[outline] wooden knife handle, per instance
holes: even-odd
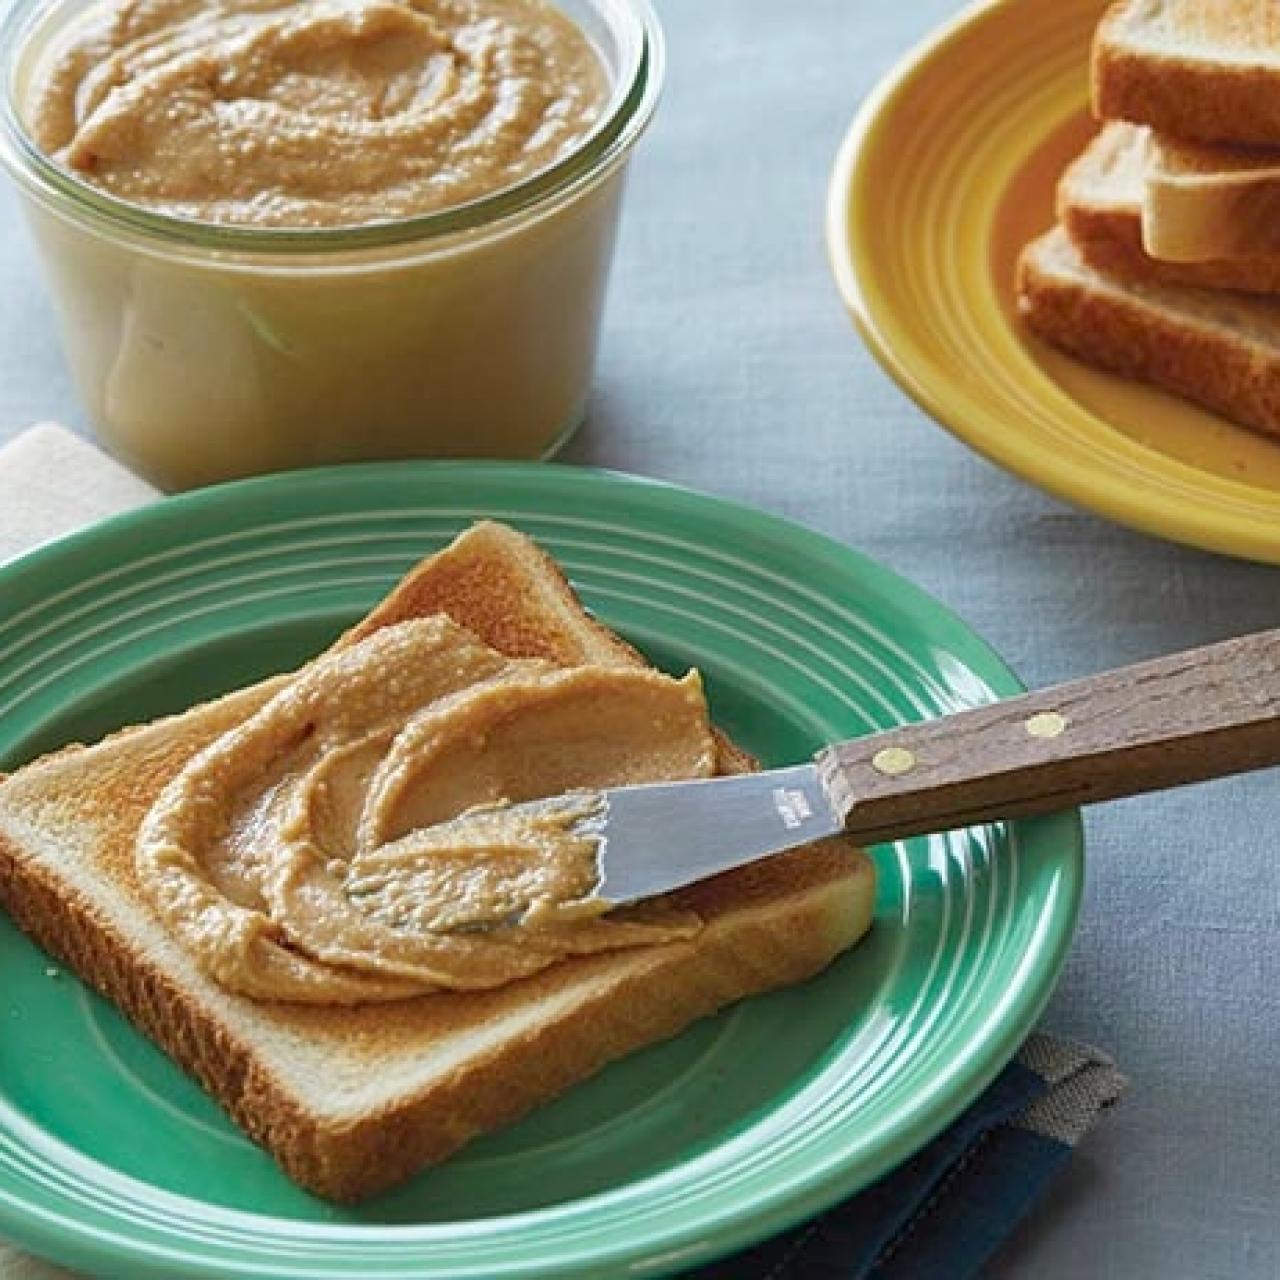
[[[831,746],[816,756],[819,772],[851,835],[867,844],[988,821],[1037,814],[1280,764],[1280,630],[1271,630],[1121,669],[935,720]]]

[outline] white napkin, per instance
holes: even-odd
[[[0,563],[43,542],[107,516],[142,505],[160,496],[157,491],[92,445],[57,424],[34,425],[0,450]],[[0,1243],[0,1280],[75,1280],[70,1274]]]
[[[145,504],[159,496],[157,491],[94,446],[54,423],[33,426],[0,450],[0,563],[52,538],[115,513]]]

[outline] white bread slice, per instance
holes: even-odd
[[[1143,212],[1143,237],[1146,250],[1154,257],[1174,262],[1198,263],[1213,259],[1274,256],[1280,253],[1280,150],[1196,143],[1161,135],[1152,135],[1145,186]]]
[[[1231,293],[1121,279],[1100,273],[1085,262],[1064,229],[1057,227],[1027,246],[1019,261],[1017,288],[1019,312],[1027,326],[1041,338],[1098,367],[1162,387],[1264,433],[1280,436],[1280,303]]]
[[[1144,207],[1155,139],[1145,127],[1109,121],[1064,173],[1057,190],[1057,214],[1085,261],[1097,270],[1142,280],[1262,293],[1280,293],[1280,256],[1242,256],[1193,262],[1162,262],[1144,248]]]
[[[288,677],[279,677],[172,718],[122,732],[95,746],[69,748],[27,766],[0,784],[0,901],[31,936],[112,1000],[211,1092],[248,1134],[269,1150],[293,1179],[322,1197],[353,1202],[401,1181],[480,1134],[511,1121],[625,1053],[675,1032],[733,1000],[811,976],[859,938],[871,922],[874,876],[869,859],[843,841],[827,841],[695,886],[678,896],[707,922],[691,941],[574,959],[494,992],[440,995],[354,1008],[262,1002],[234,995],[207,978],[152,913],[135,878],[134,832],[161,787],[198,749],[260,706]],[[445,611],[496,649],[561,662],[640,663],[639,655],[586,613],[553,563],[528,540],[503,526],[482,523],[420,566],[339,645],[404,618]],[[722,740],[718,760],[722,773],[750,767],[750,759]]]
[[[1273,0],[1121,0],[1109,8],[1095,34],[1092,59],[1093,106],[1097,117],[1146,124],[1170,135],[1203,141],[1280,146],[1280,6]]]

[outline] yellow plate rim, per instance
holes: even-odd
[[[899,106],[933,64],[972,29],[992,20],[996,15],[1037,0],[979,0],[936,29],[896,63],[871,92],[856,113],[838,149],[828,187],[825,221],[827,255],[844,305],[872,355],[907,394],[938,423],[983,456],[1051,494],[1142,532],[1200,548],[1280,565],[1280,492],[1218,477],[1154,451],[1143,451],[1159,465],[1143,477],[1149,483],[1134,485],[1131,471],[1122,478],[1109,476],[1105,470],[1046,453],[1042,444],[1008,430],[1007,419],[949,401],[953,379],[912,357],[911,344],[900,344],[888,330],[894,311],[893,303],[876,300],[874,281],[856,265],[860,250],[868,250],[854,212],[861,200],[874,198],[867,188],[870,163]],[[1160,487],[1161,473],[1167,479],[1176,474],[1204,494],[1205,505],[1171,503]],[[1232,498],[1276,508],[1254,515],[1226,509]],[[1105,436],[1115,434],[1109,423],[1073,399],[1073,403]],[[1132,443],[1117,435],[1117,448],[1131,450]]]

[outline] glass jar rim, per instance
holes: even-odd
[[[341,227],[254,227],[212,223],[161,212],[128,202],[82,180],[59,165],[36,145],[22,122],[15,100],[14,69],[29,37],[63,0],[14,0],[0,26],[0,156],[15,179],[46,200],[110,229],[191,248],[280,255],[321,253],[429,242],[496,227],[523,213],[536,211],[586,184],[629,150],[652,117],[662,83],[665,52],[660,24],[649,0],[603,0],[607,8],[626,14],[633,24],[631,46],[606,112],[591,132],[555,163],[518,182],[470,201],[411,217]]]

